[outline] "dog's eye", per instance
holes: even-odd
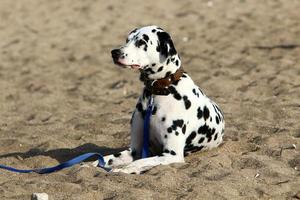
[[[137,40],[135,44],[138,48],[139,47],[146,44],[146,42],[142,40]]]

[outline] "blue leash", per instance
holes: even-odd
[[[150,120],[152,113],[153,103],[153,99],[152,95],[151,95],[148,102],[148,105],[144,121],[143,134],[143,145],[142,154],[142,158],[145,158],[149,157],[149,144],[150,126]]]
[[[3,165],[0,165],[0,169],[4,169],[9,171],[21,173],[30,173],[34,172],[40,174],[46,174],[61,170],[62,169],[78,164],[87,159],[91,157],[96,155],[98,158],[99,163],[98,166],[108,170],[107,168],[104,168],[105,164],[104,160],[102,155],[98,153],[85,153],[85,154],[78,156],[68,161],[52,167],[46,168],[34,169],[24,170],[18,169]]]
[[[84,154],[76,157],[70,160],[60,164],[52,167],[36,169],[32,169],[26,170],[18,169],[0,164],[0,169],[8,170],[8,171],[20,173],[30,173],[34,172],[40,174],[46,174],[58,171],[71,166],[78,164],[87,159],[93,156],[97,156],[99,161],[98,166],[106,170],[106,171],[110,171],[110,168],[103,167],[105,166],[105,162],[103,156],[99,153],[86,153]],[[149,99],[148,106],[144,122],[144,126],[143,137],[144,135],[143,141],[142,158],[146,158],[149,157],[149,136],[150,120],[152,112],[153,103],[153,99],[152,95]]]

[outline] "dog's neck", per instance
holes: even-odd
[[[169,86],[172,84],[177,84],[178,82],[181,78],[184,72],[183,68],[181,66],[180,60],[178,56],[176,57],[172,57],[167,59],[163,66],[159,65],[158,67],[155,65],[150,68],[152,70],[147,70],[151,73],[147,74],[143,71],[141,73],[140,80],[144,82],[146,92],[147,91],[151,93],[149,94],[160,95],[169,95],[170,93]]]
[[[146,65],[142,71],[141,69],[141,79],[143,76],[144,80],[145,78],[149,80],[155,80],[165,78],[176,72],[181,66],[181,61],[177,53],[176,55],[170,56],[169,57],[165,59],[163,63],[155,64],[151,64],[147,66]]]

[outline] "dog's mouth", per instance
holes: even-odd
[[[114,63],[119,66],[124,68],[139,69],[141,68],[141,66],[137,64],[132,64],[130,65],[123,63],[119,60],[114,60]]]

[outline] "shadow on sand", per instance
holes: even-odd
[[[72,149],[66,149],[68,148],[50,150],[46,151],[42,151],[41,149],[35,148],[28,150],[30,151],[24,152],[17,152],[0,155],[0,158],[15,157],[20,157],[24,159],[31,157],[40,156],[40,155],[44,156],[48,156],[52,158],[57,160],[60,163],[67,161],[75,157],[83,154],[86,153],[96,152],[102,154],[103,156],[111,154],[117,153],[126,149],[128,149],[126,147],[120,148],[114,148],[116,149],[105,147],[100,147],[91,143],[87,143]],[[95,158],[91,158],[85,161],[88,161],[95,160]]]

